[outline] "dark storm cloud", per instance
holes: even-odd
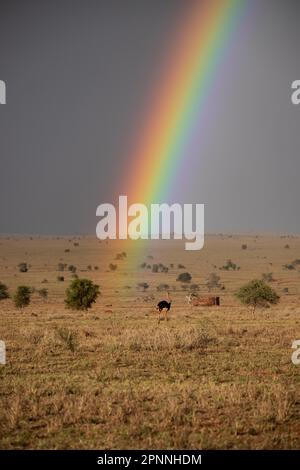
[[[0,107],[0,232],[51,233],[93,232],[96,224],[95,211],[98,204],[115,200],[117,183],[126,177],[129,148],[140,126],[148,93],[170,35],[188,3],[181,0],[19,1],[0,1],[0,78],[7,83],[7,104]],[[294,1],[251,1],[245,35],[240,34],[237,64],[217,85],[220,95],[205,136],[201,141],[201,159],[198,153],[191,155],[184,172],[177,175],[177,202],[206,202],[206,229],[212,231],[253,230],[300,231],[298,178],[300,167],[298,152],[300,140],[299,131],[300,109],[290,104],[290,83],[300,77],[300,60],[297,52],[300,36],[298,25],[300,6]]]

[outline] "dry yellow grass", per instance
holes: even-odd
[[[5,340],[7,348],[7,364],[0,367],[0,445],[1,449],[24,448],[112,448],[258,448],[300,448],[300,367],[291,363],[292,341],[300,338],[300,305],[299,270],[285,270],[282,266],[300,257],[300,238],[285,238],[266,236],[207,236],[205,248],[197,253],[185,252],[179,242],[149,242],[143,257],[125,242],[99,242],[92,238],[0,239],[0,280],[9,286],[11,294],[21,284],[48,289],[49,297],[45,302],[34,293],[30,306],[18,312],[10,299],[0,301],[0,339]],[[282,298],[278,306],[258,311],[253,318],[248,309],[239,305],[233,295],[237,287],[255,277],[261,277],[263,272],[273,272],[272,285]],[[72,278],[69,271],[60,272],[56,269],[59,262],[75,265],[79,276],[91,279],[100,285],[101,297],[88,313],[65,310],[64,291]],[[192,283],[199,284],[201,293],[207,292],[205,285],[209,273],[216,271],[226,289],[211,291],[221,296],[221,307],[203,308],[190,308],[185,301],[186,293],[175,277],[185,270],[193,275]],[[158,325],[154,305],[165,296],[155,289],[161,283],[169,284],[172,300],[169,322],[163,321]],[[144,261],[149,264],[162,263],[170,268],[168,273],[152,273],[150,269],[136,267]],[[241,268],[237,271],[226,271],[218,269],[230,258]],[[27,273],[19,273],[17,265],[24,261],[31,265]],[[148,282],[149,288],[146,293],[136,289],[137,282]],[[116,260],[116,254],[122,251],[128,252],[127,260]],[[119,266],[113,273],[108,267],[111,262]],[[66,276],[64,282],[56,281],[59,274]],[[178,263],[182,263],[187,269],[178,269]],[[243,243],[247,244],[247,250],[240,249]]]

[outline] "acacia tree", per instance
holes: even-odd
[[[99,286],[95,284],[90,280],[77,278],[72,281],[70,285],[66,291],[66,297],[65,302],[68,308],[76,310],[86,310],[91,307],[96,300],[99,294]]]
[[[254,314],[256,307],[264,307],[270,304],[277,304],[280,298],[274,290],[263,280],[256,279],[249,282],[240,288],[235,294],[238,299],[244,304],[253,307],[252,313]]]

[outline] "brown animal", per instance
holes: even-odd
[[[207,296],[195,297],[190,294],[190,295],[186,297],[188,301],[188,304],[192,306],[219,306],[220,304],[220,297],[216,296]]]

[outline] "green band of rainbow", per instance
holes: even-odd
[[[171,39],[171,46],[159,77],[158,83],[154,84],[151,103],[147,111],[142,130],[138,130],[133,154],[129,157],[130,165],[127,175],[132,175],[126,182],[127,191],[122,192],[128,195],[128,203],[142,203],[148,206],[152,203],[161,203],[165,201],[180,166],[185,164],[188,157],[185,151],[189,140],[191,131],[196,127],[199,116],[205,119],[205,109],[209,104],[207,99],[210,94],[212,85],[217,74],[219,65],[225,56],[225,52],[229,45],[232,34],[237,28],[247,0],[187,0],[186,5],[186,16],[180,23],[179,28]],[[131,267],[135,272],[134,265],[139,264],[141,255],[145,255],[145,242],[132,242],[129,259]]]

